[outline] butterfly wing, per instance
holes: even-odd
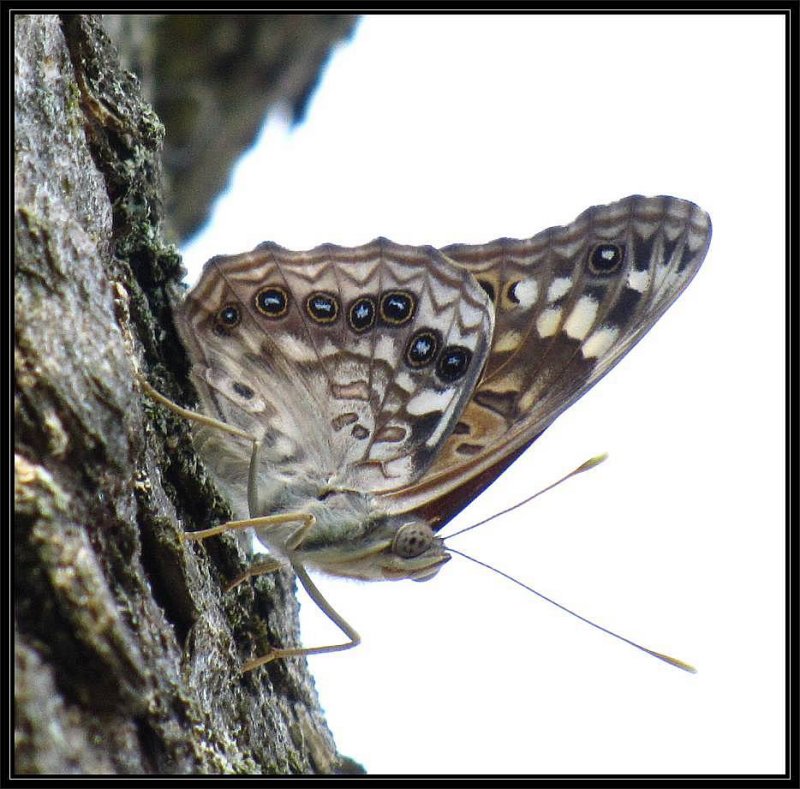
[[[330,488],[373,492],[405,486],[416,480],[435,458],[473,392],[487,356],[492,333],[493,311],[486,295],[466,269],[455,265],[433,247],[407,248],[381,239],[354,249],[325,245],[306,252],[294,252],[269,242],[246,254],[213,258],[177,312],[176,324],[193,361],[192,376],[205,412],[262,440],[262,469],[259,474],[263,511],[302,507],[302,496],[316,498]],[[199,450],[239,512],[245,510],[249,443],[201,426],[196,435]]]
[[[396,511],[416,510],[438,529],[487,486],[567,408],[613,367],[651,327],[691,281],[705,257],[712,229],[708,215],[694,204],[677,198],[632,196],[612,204],[588,209],[569,225],[548,229],[528,240],[501,239],[484,245],[453,245],[441,251],[472,274],[494,302],[495,330],[484,374],[453,431],[422,481],[386,496],[385,506]]]

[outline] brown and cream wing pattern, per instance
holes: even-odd
[[[527,240],[502,239],[483,245],[455,245],[442,248],[444,254],[471,273],[493,302],[495,329],[484,373],[453,431],[423,480],[392,495],[391,508],[420,509],[441,526],[484,488],[562,412],[614,366],[677,298],[698,271],[710,243],[711,225],[708,215],[693,203],[676,198],[632,196],[610,205],[589,208],[568,226],[550,228]]]
[[[286,480],[299,476],[330,480],[340,487],[375,492],[411,484],[425,472],[455,425],[479,378],[491,341],[494,316],[488,298],[470,273],[431,247],[407,247],[380,238],[356,249],[325,245],[306,252],[293,252],[271,242],[246,254],[213,258],[177,313],[176,324],[194,362],[191,373],[206,412],[263,440],[266,476]],[[205,455],[217,458],[214,462],[245,465],[249,458],[248,442],[214,438],[209,430],[206,439],[220,444]]]

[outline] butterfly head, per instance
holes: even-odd
[[[392,578],[392,571],[400,573],[399,577],[406,577],[418,581],[430,580],[451,557],[444,548],[443,541],[435,536],[430,526],[423,522],[410,521],[400,526],[392,541],[391,548],[385,560],[384,573],[387,578]]]
[[[365,580],[397,580],[410,579],[420,581],[431,579],[452,556],[444,548],[443,541],[436,536],[428,524],[405,516],[400,522],[392,517],[382,516],[371,522],[358,538],[346,540],[337,539],[325,545],[316,545],[312,537],[302,548],[303,559],[329,574]]]

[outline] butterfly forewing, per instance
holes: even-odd
[[[455,428],[422,481],[392,495],[392,506],[401,509],[420,509],[440,527],[488,484],[563,411],[607,372],[637,342],[685,288],[703,261],[710,241],[711,227],[708,215],[694,204],[677,198],[633,196],[613,204],[588,209],[570,225],[548,229],[527,240],[500,239],[485,245],[452,245],[441,250],[448,258],[470,271],[494,303],[495,331],[483,376]]]

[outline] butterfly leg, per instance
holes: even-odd
[[[345,635],[349,639],[345,643],[313,647],[273,648],[268,653],[245,662],[242,667],[242,672],[247,672],[267,663],[280,659],[340,651],[356,647],[361,641],[360,635],[330,604],[311,579],[302,562],[293,555],[317,521],[313,515],[305,513],[283,513],[280,514],[227,522],[205,530],[184,533],[184,539],[198,541],[232,531],[254,528],[266,529],[293,521],[300,521],[301,525],[286,539],[286,550],[291,565],[298,579],[310,597],[319,608]],[[225,588],[226,592],[248,579],[263,573],[276,571],[282,564],[276,559],[269,559],[251,567],[230,582]]]
[[[313,582],[301,563],[292,561],[292,567],[305,590],[320,609],[349,639],[346,643],[313,647],[305,647],[273,649],[264,655],[246,661],[242,667],[242,672],[248,672],[260,666],[278,659],[328,653],[346,650],[357,646],[361,640],[360,635],[328,602]]]
[[[282,562],[274,558],[271,558],[264,561],[254,564],[249,567],[242,573],[231,581],[224,587],[223,592],[227,593],[244,582],[259,575],[273,572],[279,569],[283,566]]]
[[[311,579],[302,562],[293,555],[317,521],[313,515],[305,513],[285,513],[281,514],[259,517],[238,521],[231,521],[205,530],[185,533],[184,538],[188,540],[201,540],[231,531],[253,528],[266,529],[293,521],[301,521],[300,525],[286,540],[286,551],[291,565],[298,579],[312,600],[320,609],[344,634],[349,639],[345,643],[312,647],[274,648],[264,655],[251,659],[243,664],[242,671],[247,672],[277,659],[327,653],[345,650],[357,646],[361,640],[358,633],[330,604]],[[263,572],[272,572],[280,566],[279,561],[274,559],[253,566],[231,582],[226,588],[226,592],[247,579]]]
[[[302,520],[301,525],[286,540],[285,548],[292,567],[298,579],[312,600],[320,609],[344,634],[349,639],[345,643],[312,647],[274,648],[264,655],[251,659],[243,664],[242,671],[247,672],[278,659],[342,651],[357,646],[361,640],[360,635],[330,604],[311,579],[302,562],[294,554],[316,522],[314,515],[294,513],[257,518],[236,523],[235,528],[242,528],[247,524],[263,528],[284,523],[289,519]]]
[[[245,662],[241,668],[244,673],[278,659],[340,651],[356,647],[361,641],[360,635],[329,603],[310,578],[302,562],[292,555],[302,543],[316,521],[313,515],[305,513],[284,513],[276,515],[256,517],[237,521],[230,521],[204,530],[182,533],[183,539],[197,541],[232,531],[253,528],[267,528],[293,521],[300,521],[300,526],[287,539],[286,548],[292,568],[306,591],[318,607],[349,639],[346,643],[306,648],[305,647],[273,649],[268,653]],[[260,441],[253,436],[233,426],[216,419],[181,407],[164,396],[139,375],[138,379],[143,392],[155,401],[182,417],[251,441],[253,445],[248,482],[248,504],[251,513],[258,511],[257,490],[258,457],[260,450]],[[226,587],[228,591],[253,576],[278,569],[281,565],[278,560],[273,559],[255,565],[236,578]]]
[[[182,540],[199,541],[233,531],[256,528],[266,528],[291,522],[301,521],[302,526],[290,535],[290,540],[294,540],[298,533],[302,535],[301,540],[314,525],[316,521],[313,515],[302,513],[285,513],[276,515],[259,517],[236,521],[229,521],[208,529],[182,533]],[[276,558],[272,557],[252,565],[228,584],[223,591],[228,592],[250,578],[280,569],[285,563]]]
[[[200,413],[183,408],[167,398],[150,385],[143,376],[137,375],[140,387],[147,396],[185,419],[215,428],[251,442],[253,446],[248,479],[248,504],[251,515],[258,511],[257,488],[258,457],[260,450],[260,441],[254,436],[234,426]],[[228,522],[209,529],[185,534],[187,539],[200,540],[240,528],[249,528],[253,525],[246,520]]]
[[[249,469],[248,486],[248,507],[251,515],[259,511],[258,494],[258,464],[261,445],[260,440],[254,436],[234,426],[203,414],[183,408],[167,398],[150,385],[143,376],[137,375],[138,380],[143,392],[152,399],[185,419],[214,428],[251,442],[253,447]],[[192,533],[196,536],[189,539],[201,539],[223,533],[234,528],[249,528],[247,521],[243,521],[241,526],[233,526],[229,524],[222,524],[214,528]]]
[[[181,407],[160,393],[146,381],[143,376],[137,375],[139,384],[143,392],[152,399],[185,419],[209,426],[250,441],[255,442],[255,438],[246,432],[234,426],[197,412]]]

